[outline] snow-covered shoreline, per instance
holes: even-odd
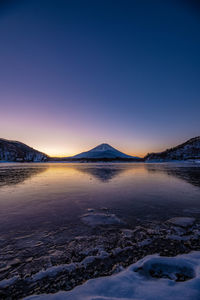
[[[24,250],[20,253],[15,254],[22,259],[14,258],[7,272],[6,265],[4,268],[8,275],[0,281],[0,295],[8,300],[10,296],[20,299],[36,294],[44,294],[48,295],[46,299],[49,299],[49,294],[55,293],[54,299],[60,299],[59,297],[63,295],[61,291],[73,291],[64,296],[71,295],[69,299],[75,299],[73,289],[82,285],[86,281],[103,276],[107,276],[105,281],[109,280],[113,281],[112,276],[130,265],[134,266],[139,265],[138,261],[150,255],[155,258],[155,254],[165,257],[173,257],[177,255],[194,251],[200,251],[200,222],[190,217],[179,217],[168,220],[164,223],[152,222],[143,226],[137,226],[131,229],[127,227],[125,223],[119,221],[115,216],[108,213],[104,213],[98,214],[93,211],[89,211],[88,215],[83,215],[83,222],[87,222],[92,229],[93,234],[89,236],[78,236],[67,242],[63,237],[63,245],[59,236],[65,233],[57,233],[59,243],[55,240],[53,244],[49,244],[51,236],[42,237],[43,243],[36,242],[36,245],[31,247],[29,256],[23,257]],[[116,298],[106,298],[106,295],[100,295],[94,296],[91,292],[92,298],[80,298],[80,294],[77,299],[118,299]],[[22,243],[31,241],[33,246],[33,236],[24,239]],[[48,254],[44,252],[46,246],[51,250]],[[8,252],[2,253],[2,257],[8,257]],[[145,283],[141,281],[142,284],[148,284],[145,278]],[[123,299],[132,299],[130,298],[120,298]],[[168,281],[167,285],[172,282]],[[146,299],[154,299],[152,298],[143,298]]]
[[[147,300],[153,300],[158,299],[167,300],[171,298],[175,300],[198,300],[200,297],[200,251],[173,257],[162,257],[158,255],[153,255],[147,256],[132,265],[126,269],[117,274],[112,275],[108,277],[103,277],[89,280],[85,283],[68,292],[64,292],[64,291],[53,294],[48,294],[36,295],[25,298],[27,300],[64,300],[62,299],[71,300],[115,300],[119,299],[124,300],[128,299]]]

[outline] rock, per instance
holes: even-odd
[[[94,209],[92,208],[88,208],[87,211],[90,212],[94,212]]]
[[[26,259],[26,262],[31,262],[33,259],[33,257],[30,257]]]
[[[8,271],[11,266],[9,265],[6,266],[1,268],[0,269],[0,273],[3,272]]]
[[[106,211],[108,211],[108,208],[106,207],[101,207],[101,210]]]
[[[81,218],[83,222],[90,226],[110,225],[119,224],[123,224],[123,221],[119,219],[116,215],[112,214],[96,213],[90,213],[92,214],[87,214],[82,216]]]
[[[195,218],[189,217],[174,217],[176,218],[169,219],[167,222],[174,225],[182,227],[188,227],[193,225],[195,221]]]
[[[121,231],[124,237],[131,238],[133,234],[133,230],[128,229],[124,229]]]
[[[20,264],[21,262],[21,260],[17,258],[14,259],[9,262],[10,267],[11,266],[15,266]]]

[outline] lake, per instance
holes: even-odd
[[[95,277],[112,274],[116,264],[126,266],[151,253],[159,253],[170,256],[200,249],[199,241],[200,229],[200,165],[196,163],[97,163],[0,163],[0,297],[3,299],[14,295],[17,299],[30,294],[48,292],[53,293],[62,289],[69,290],[88,279]],[[172,217],[194,217],[197,225],[187,230],[179,229],[165,222]],[[66,264],[76,263],[76,273],[69,273]],[[91,263],[91,257],[96,262],[86,266],[85,258]],[[97,267],[99,257],[105,262]],[[49,272],[53,271],[54,277],[49,277]],[[61,266],[56,272],[53,266]],[[120,248],[123,254],[118,255]],[[45,275],[49,280],[44,282]]]
[[[54,229],[58,227],[67,226],[70,230],[70,234],[73,234],[73,228],[76,234],[78,230],[82,231],[84,225],[80,217],[90,211],[101,212],[105,211],[114,214],[122,220],[131,226],[139,223],[151,220],[159,220],[163,221],[174,216],[200,216],[200,167],[198,164],[180,163],[159,164],[127,163],[109,164],[105,163],[97,164],[46,163],[30,164],[3,164],[0,165],[0,233],[11,232],[14,230],[14,234],[19,231],[28,232],[34,230],[38,231]]]

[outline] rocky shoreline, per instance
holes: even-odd
[[[45,293],[55,293],[61,290],[68,291],[81,284],[87,280],[93,278],[110,275],[118,272],[131,264],[148,255],[157,253],[163,256],[175,256],[179,254],[188,253],[195,250],[200,250],[200,222],[192,218],[179,218],[168,219],[165,223],[153,222],[149,222],[142,226],[137,226],[133,228],[120,227],[119,225],[102,226],[94,227],[91,235],[76,237],[68,241],[48,245],[42,243],[37,245],[37,251],[29,249],[29,253],[25,248],[19,253],[14,254],[11,246],[5,247],[0,256],[0,299],[21,299],[30,295]],[[43,249],[48,249],[48,253]],[[181,277],[180,280],[185,280]]]

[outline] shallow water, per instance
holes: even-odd
[[[183,163],[178,164],[174,163],[164,164],[123,163],[113,164],[102,163],[96,164],[49,163],[27,164],[7,164],[1,163],[0,168],[0,234],[9,233],[13,236],[20,233],[29,234],[33,231],[49,231],[62,228],[68,231],[69,236],[87,231],[88,226],[82,222],[81,216],[87,213],[90,207],[97,213],[110,213],[114,214],[125,223],[130,226],[147,221],[164,221],[175,216],[200,216],[200,168],[198,164]]]

